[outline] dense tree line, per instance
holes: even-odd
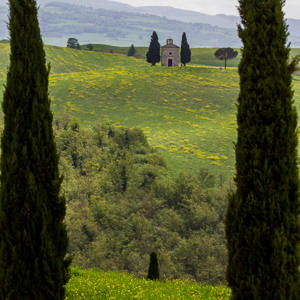
[[[215,177],[206,170],[202,170],[196,178],[180,172],[174,179],[169,176],[165,159],[150,147],[144,134],[140,129],[117,128],[107,124],[97,124],[91,129],[81,129],[79,122],[67,116],[63,116],[55,122],[56,141],[60,156],[61,171],[64,175],[63,188],[67,203],[67,221],[70,239],[70,252],[74,254],[74,263],[85,268],[98,268],[106,270],[128,271],[138,276],[147,276],[149,261],[149,254],[153,251],[157,252],[159,261],[161,278],[187,278],[209,283],[225,283],[226,252],[223,222],[226,204],[227,186],[219,187]]]

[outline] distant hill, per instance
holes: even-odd
[[[81,6],[96,8],[101,8],[111,10],[123,11],[134,12],[136,11],[136,8],[130,5],[115,1],[105,0],[56,0],[58,1],[52,0],[37,0],[38,5],[43,6],[44,6],[49,3],[58,2],[64,3],[73,4]],[[6,2],[6,0],[0,0],[0,3]]]
[[[170,20],[164,17],[148,14],[143,14],[131,12],[122,12],[115,10],[109,10],[100,8],[96,9],[90,7],[74,5],[66,3],[56,3],[52,2],[40,7],[39,12],[40,25],[43,39],[46,44],[54,45],[65,46],[69,37],[76,37],[81,44],[91,43],[116,45],[119,46],[129,46],[133,44],[136,46],[148,46],[152,32],[157,31],[160,43],[164,44],[167,38],[173,38],[175,44],[180,44],[181,40],[182,32],[186,32],[191,47],[216,47],[223,46],[240,47],[240,42],[236,33],[236,29],[227,29],[207,24],[195,23],[187,23],[175,20]],[[7,28],[1,25],[2,29],[0,39],[8,38]],[[3,7],[0,12],[3,24],[7,18],[7,13]]]
[[[173,7],[167,6],[146,6],[136,7],[126,4],[115,1],[103,0],[84,0],[84,4],[82,0],[60,0],[59,2],[65,3],[69,3],[77,5],[95,8],[99,8],[111,10],[143,14],[151,14],[167,18],[172,20],[176,20],[188,23],[202,23],[225,28],[229,28],[234,29],[239,21],[239,17],[220,14],[216,15],[210,15],[194,11],[178,9]],[[48,3],[57,2],[52,0],[37,0],[38,3],[43,6]]]
[[[97,43],[121,46],[128,46],[132,43],[136,46],[148,46],[151,34],[153,30],[157,31],[161,45],[168,38],[173,38],[175,43],[179,44],[183,30],[187,33],[188,41],[192,47],[240,47],[241,43],[237,35],[237,26],[240,17],[219,14],[214,16],[193,11],[164,6],[153,6],[135,7],[114,1],[100,0],[61,0],[57,3],[52,0],[38,0],[40,24],[44,42],[51,45],[65,46],[68,38],[72,36],[78,38],[81,44],[92,43]],[[290,36],[289,40],[294,48],[300,47],[300,20],[288,19]],[[7,18],[7,0],[0,0],[0,20],[3,25]],[[8,34],[6,26],[0,26],[0,39],[7,38]]]

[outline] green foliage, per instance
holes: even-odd
[[[75,38],[69,38],[67,42],[67,48],[71,48],[80,50],[80,45],[77,39]]]
[[[186,34],[187,33],[183,32],[181,44],[181,50],[180,54],[181,58],[181,63],[185,65],[184,66],[191,61],[191,51],[189,45],[187,41]]]
[[[209,171],[208,169],[204,168],[200,168],[198,173],[197,176],[201,186],[207,188],[211,188],[215,187],[216,181],[216,176]]]
[[[157,256],[156,252],[151,252],[150,256],[150,260],[149,265],[147,279],[154,280],[159,280],[159,268]]]
[[[292,75],[296,61],[289,62],[290,48],[286,46],[288,33],[282,10],[283,0],[255,2],[240,0],[240,11],[242,23],[239,27],[239,35],[244,45],[239,71],[240,77],[240,93],[238,99],[238,140],[236,146],[236,177],[237,191],[230,195],[226,221],[226,229],[228,252],[227,280],[232,290],[232,299],[299,299],[300,292],[299,255],[300,232],[299,176],[297,162],[297,113],[293,104]]]
[[[225,70],[227,65],[227,60],[236,58],[238,54],[238,52],[231,48],[219,48],[214,54],[214,56],[220,60],[224,60],[225,64]]]
[[[153,33],[151,37],[150,46],[149,44],[149,49],[146,55],[147,61],[147,62],[152,64],[152,66],[155,66],[155,64],[160,62],[160,45],[158,41],[158,37],[156,32],[154,30]]]
[[[24,1],[10,0],[10,21],[9,25],[11,50],[10,63],[3,100],[4,126],[1,143],[0,233],[0,299],[64,299],[65,289],[69,274],[68,269],[71,260],[66,258],[68,243],[66,227],[64,221],[66,207],[64,197],[60,196],[60,188],[62,179],[59,175],[58,166],[58,160],[52,127],[52,116],[48,94],[48,80],[49,70],[46,66],[45,54],[38,24],[36,1],[32,0]]]
[[[127,56],[134,56],[136,52],[136,50],[133,44],[132,44],[127,53]]]
[[[155,247],[160,258],[160,274],[162,278],[186,278],[213,283],[225,283],[224,279],[226,259],[224,229],[222,224],[226,202],[227,187],[206,191],[202,189],[197,179],[183,173],[173,178],[169,177],[164,158],[150,147],[143,132],[136,128],[131,129],[104,124],[97,124],[91,129],[85,129],[80,126],[78,130],[72,130],[73,119],[65,115],[54,122],[57,146],[60,153],[60,163],[61,171],[64,175],[63,189],[67,202],[67,221],[70,239],[70,251],[74,256],[74,263],[85,268],[99,268],[105,270],[127,271],[141,277],[146,277],[149,264],[149,254]],[[190,264],[191,254],[194,259]]]

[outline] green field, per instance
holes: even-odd
[[[66,299],[70,300],[81,299],[160,299],[189,300],[187,299],[209,300],[225,300],[230,299],[230,289],[222,286],[215,286],[203,285],[200,283],[178,280],[156,282],[138,278],[135,278],[127,274],[112,272],[105,272],[98,270],[88,270],[72,269],[72,276],[66,288]]]
[[[230,178],[234,172],[234,142],[236,138],[236,100],[239,89],[239,80],[237,70],[238,58],[229,62],[227,69],[219,68],[224,64],[213,56],[215,49],[192,49],[192,61],[200,64],[191,64],[187,67],[169,68],[158,66],[152,67],[144,60],[113,53],[94,52],[49,46],[45,46],[48,60],[52,65],[50,80],[50,94],[52,101],[52,108],[56,116],[68,113],[79,119],[83,126],[92,126],[97,122],[110,122],[118,125],[135,126],[142,128],[147,135],[151,145],[155,147],[166,157],[171,171],[176,173],[182,170],[193,174],[201,167],[206,167],[218,174],[223,174]],[[9,45],[0,43],[0,82],[5,84],[5,74],[7,69],[9,53]],[[300,110],[300,77],[296,75],[294,80],[295,96],[295,104]],[[141,56],[145,54],[146,48],[142,48],[143,52],[139,49]],[[300,50],[293,50],[293,53],[300,53]]]

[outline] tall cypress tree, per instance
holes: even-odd
[[[191,51],[189,45],[187,41],[186,34],[187,33],[183,32],[181,44],[181,50],[180,54],[181,58],[181,63],[185,65],[184,66],[191,61]]]
[[[1,149],[0,228],[0,299],[64,299],[64,284],[68,281],[70,260],[66,258],[68,239],[65,225],[63,221],[65,214],[65,199],[59,196],[62,179],[59,175],[58,166],[58,157],[52,129],[52,116],[48,94],[48,83],[49,69],[46,65],[45,55],[37,17],[36,0],[9,0],[10,14],[9,24],[11,48],[10,61],[3,101],[4,123],[4,130],[1,142]]]
[[[159,43],[157,34],[154,30],[153,33],[151,37],[150,46],[149,44],[149,49],[146,55],[147,59],[147,62],[152,64],[152,66],[155,66],[155,64],[160,62],[160,43]]]
[[[288,35],[282,8],[283,0],[239,0],[239,10],[241,17],[241,24],[239,28],[239,35],[243,43],[242,58],[239,66],[240,88],[237,119],[238,127],[238,138],[236,146],[236,179],[237,190],[229,198],[226,220],[226,230],[228,254],[227,280],[232,290],[232,299],[250,300],[257,299],[271,300],[284,299],[300,299],[299,248],[300,235],[299,214],[299,177],[297,163],[297,115],[293,102],[292,79],[291,74],[295,67],[297,59],[289,63],[290,48],[286,44]]]

